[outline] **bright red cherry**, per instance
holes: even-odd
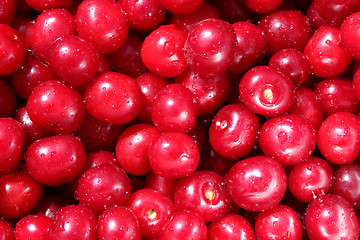
[[[44,10],[53,8],[57,8],[62,9],[60,8],[68,9],[71,7],[74,2],[74,0],[50,0],[52,1],[46,0],[25,0],[25,3],[30,7],[40,12]]]
[[[0,219],[0,239],[7,240],[15,240],[14,228],[9,222],[4,219]]]
[[[15,236],[17,240],[47,240],[47,233],[49,225],[51,221],[51,218],[47,216],[43,215],[27,215],[27,216],[23,218],[19,221],[16,224],[15,232]]]
[[[355,12],[357,13],[352,14],[345,19],[341,25],[340,31],[341,41],[344,47],[358,60],[360,60],[360,48],[358,44],[354,44],[360,40],[360,33],[359,29],[360,25],[360,12]]]
[[[86,155],[86,161],[84,169],[84,171],[89,169],[95,167],[99,166],[103,164],[113,164],[118,167],[120,167],[116,158],[115,153],[109,151],[99,150],[98,151],[88,152]]]
[[[0,2],[0,24],[10,24],[15,16],[16,8],[15,0],[4,0]]]
[[[322,25],[326,24],[326,20],[322,17],[319,14],[315,6],[315,4],[313,1],[308,7],[306,11],[306,15],[309,21],[312,26],[313,31],[315,31]]]

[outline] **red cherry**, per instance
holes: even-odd
[[[9,240],[15,240],[14,227],[10,226],[12,225],[4,219],[0,219],[0,239]]]
[[[62,9],[60,8],[68,9],[71,7],[74,2],[74,0],[51,0],[53,1],[45,0],[25,0],[25,3],[31,8],[36,10],[40,12],[44,10],[53,8],[57,8]]]
[[[244,0],[244,3],[247,8],[252,11],[259,14],[262,14],[270,12],[276,9],[282,4],[283,0]]]
[[[309,21],[312,26],[313,31],[315,31],[322,25],[326,24],[326,20],[322,17],[319,14],[315,6],[315,4],[313,1],[309,6],[306,12],[306,15]]]
[[[19,240],[46,240],[47,238],[47,233],[51,220],[51,218],[44,215],[27,215],[27,216],[23,218],[19,221],[16,223],[15,234],[15,238]]]
[[[220,1],[214,0],[209,0],[209,2],[215,6],[219,12],[221,16],[221,19],[227,21],[232,24],[233,23],[235,23],[239,21],[245,21],[252,18],[252,12],[245,6],[244,1],[230,0],[224,0]]]
[[[161,4],[172,13],[175,14],[188,14],[193,12],[200,8],[204,1],[205,0],[184,0],[180,1],[174,0],[160,0]]]
[[[32,39],[35,23],[36,16],[35,15],[25,14],[17,14],[14,18],[11,24],[12,27],[19,32],[19,34],[23,36],[25,43],[25,45],[28,50],[33,50],[33,44]],[[14,0],[17,1],[25,1],[23,0]],[[19,6],[18,5],[17,10],[19,10]],[[26,6],[25,2],[24,5]]]
[[[45,195],[32,210],[32,213],[38,216],[40,216],[44,215],[53,219],[57,211],[63,207],[64,207],[71,204],[71,202],[64,198],[56,195]]]
[[[91,168],[99,166],[105,164],[113,164],[118,167],[120,167],[116,158],[115,153],[109,151],[99,150],[98,151],[88,152],[86,155],[86,161],[85,165],[84,170],[85,171]]]
[[[18,103],[14,90],[11,86],[11,85],[4,81],[0,81],[0,117],[12,117],[14,114],[17,107],[17,103]]]
[[[15,16],[16,8],[15,0],[2,0],[0,4],[0,24],[10,24]]]
[[[157,175],[152,171],[150,171],[150,172],[146,174],[145,183],[145,187],[148,188],[155,190],[165,195],[171,199],[173,199],[176,186],[178,182],[178,179],[176,179],[164,178],[158,175]]]

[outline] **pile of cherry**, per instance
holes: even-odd
[[[217,239],[316,239],[358,239],[360,234],[360,117],[360,0],[145,0],[1,0],[0,8],[0,239],[69,239],[181,239],[194,240]]]

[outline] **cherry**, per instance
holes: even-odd
[[[116,148],[116,157],[118,161],[124,170],[128,173],[136,175],[142,175],[148,173],[151,169],[149,164],[148,157],[149,148],[152,143],[161,133],[155,126],[148,124],[138,123],[140,124],[135,124],[127,128],[122,132],[117,141]]]
[[[62,208],[58,211],[53,219],[49,225],[47,240],[73,239],[95,240],[97,232],[96,227],[97,221],[95,216],[93,212],[85,207],[80,205],[69,205]]]
[[[175,206],[172,200],[166,196],[152,189],[145,188],[135,192],[131,194],[129,199],[126,204],[126,207],[130,208],[135,214],[138,220],[140,227],[142,237],[146,237],[148,238],[155,237],[159,237],[162,229],[167,223],[175,212]]]
[[[27,215],[27,216],[21,219],[16,223],[15,234],[15,238],[19,240],[46,240],[47,238],[47,233],[49,224],[50,226],[51,218],[44,215]]]
[[[353,43],[359,40],[360,36],[360,31],[359,33],[358,28],[360,25],[360,13],[356,11],[356,13],[350,15],[342,22],[340,30],[341,41],[343,45],[352,55],[354,57],[358,60],[360,59],[360,47]]]
[[[57,195],[44,195],[40,201],[38,203],[33,209],[31,213],[37,215],[35,216],[40,216],[44,215],[51,218],[54,218],[57,211],[62,208],[66,206],[71,204],[71,202],[64,198]]]
[[[260,123],[258,117],[244,105],[241,103],[235,103],[233,104],[227,105],[221,108],[215,116],[209,130],[209,136],[210,144],[217,153],[226,158],[237,159],[248,154],[255,144],[257,140],[258,133],[260,129]]]
[[[339,165],[349,163],[355,160],[360,150],[359,137],[360,125],[360,121],[359,117],[351,113],[345,112],[338,112],[329,116],[322,124],[318,132],[317,141],[317,145],[320,151],[327,160],[331,162]]]
[[[12,27],[19,32],[19,34],[23,36],[25,43],[26,48],[29,50],[33,50],[33,44],[32,40],[35,23],[36,16],[31,14],[17,14],[12,21],[11,24]],[[17,1],[21,1],[19,0],[14,0]],[[19,10],[18,8],[17,6],[17,10]],[[25,2],[24,5],[26,5]]]
[[[360,232],[359,223],[354,210],[351,206],[346,200],[341,197],[337,195],[327,194],[317,198],[309,204],[307,210],[306,209],[305,222],[306,230],[310,239],[342,239],[340,238],[349,239],[358,239]]]
[[[256,219],[255,224],[255,231],[257,239],[262,240],[283,239],[287,239],[302,240],[302,223],[295,210],[288,206],[281,204],[279,204],[274,207],[270,209],[260,212]]]
[[[0,24],[10,24],[15,16],[16,8],[15,0],[5,0],[0,3]]]
[[[250,240],[255,240],[255,235],[254,230],[249,222],[240,215],[232,214],[228,214],[214,221],[208,225],[208,240],[225,239],[229,239]]]
[[[46,57],[49,47],[54,43],[57,38],[68,35],[75,35],[76,31],[75,18],[72,14],[67,11],[63,9],[50,9],[42,12],[36,19],[32,37],[32,44],[35,54],[42,59]]]
[[[88,84],[98,72],[99,60],[94,48],[93,48],[91,44],[87,42],[76,36],[64,36],[64,37],[57,39],[50,47],[47,52],[45,59],[49,66],[56,74],[61,81],[63,81],[69,85],[77,87],[80,86],[84,86]]]
[[[131,209],[121,206],[117,206],[109,208],[103,212],[101,214],[98,219],[97,234],[97,239],[102,240],[110,239],[137,240],[141,240],[141,233],[139,224],[136,216]]]
[[[184,50],[185,59],[190,68],[201,75],[208,76],[214,76],[223,73],[229,66],[232,60],[234,54],[236,43],[236,36],[235,31],[228,22],[218,19],[206,19],[196,24],[189,32],[185,43]]]
[[[7,240],[15,240],[14,227],[12,227],[12,225],[4,219],[0,219],[0,239]]]
[[[332,185],[333,179],[333,171],[330,166],[329,163],[318,157],[312,156],[305,161],[297,164],[296,164],[291,170],[288,176],[288,187],[291,193],[299,200],[303,202],[309,203],[317,197],[328,193]]]
[[[97,150],[99,151],[88,152],[86,155],[86,161],[85,165],[84,170],[85,171],[91,168],[92,168],[105,164],[113,164],[118,167],[120,168],[120,165],[119,165],[115,155],[113,152],[101,150]]]
[[[57,8],[62,9],[60,8],[68,9],[71,7],[74,1],[72,0],[50,0],[52,1],[46,0],[25,0],[25,3],[31,8],[36,10],[40,12],[44,10],[53,8]]]
[[[17,72],[23,64],[25,60],[26,56],[26,49],[25,42],[23,38],[18,31],[11,27],[7,24],[0,24],[0,50],[1,54],[0,65],[0,75],[7,75]]]
[[[200,8],[204,1],[205,0],[184,0],[180,1],[174,0],[160,0],[161,4],[172,13],[175,14],[179,14],[183,15],[184,14],[188,14],[193,12]]]
[[[120,1],[121,6],[125,12],[129,23],[129,27],[135,30],[142,31],[150,31],[154,29],[160,25],[165,19],[167,11],[163,5],[162,5],[160,0],[150,0],[142,1],[130,0],[125,1]]]
[[[346,111],[354,114],[358,114],[360,110],[360,102],[356,97],[355,93],[353,89],[353,83],[350,79],[340,78],[328,78],[330,79],[325,79],[319,82],[315,86],[314,91],[317,95],[321,105],[324,116],[327,117],[332,114],[336,112]]]
[[[235,23],[239,21],[245,21],[252,18],[252,12],[245,6],[244,1],[230,0],[216,1],[218,0],[209,0],[210,3],[214,5],[219,12],[222,19],[229,22],[230,24]]]
[[[26,104],[28,113],[31,120],[41,129],[54,133],[71,133],[80,127],[84,119],[85,113],[85,108],[81,94],[74,89],[55,80],[50,80],[40,84],[35,87],[29,97],[27,104]]]
[[[97,52],[102,53],[111,53],[120,47],[124,42],[128,34],[129,24],[125,13],[122,8],[121,4],[114,0],[106,0],[102,1],[90,0],[85,0],[78,6],[76,14],[76,26],[79,37],[87,41],[92,44]]]
[[[170,221],[163,228],[160,233],[160,240],[182,239],[185,235],[188,240],[207,240],[207,227],[205,224],[204,220],[195,213],[194,212],[182,210],[177,212],[173,214]]]
[[[197,171],[192,174],[181,179],[178,183],[175,190],[174,199],[175,205],[178,210],[188,210],[196,213],[206,222],[211,222],[221,217],[228,212],[230,205],[230,198],[226,190],[224,179],[217,173],[210,171]]]
[[[258,66],[251,69],[244,74],[240,81],[239,88],[239,99],[251,110],[266,117],[272,117],[283,114],[289,110],[295,99],[295,92],[294,85],[289,77],[274,69],[266,66]]]
[[[127,75],[111,71],[110,71],[99,74],[90,84],[87,85],[84,94],[85,106],[89,113],[94,117],[100,120],[114,124],[123,124],[132,121],[136,116],[140,110],[141,106],[141,92],[135,81]]]
[[[254,0],[256,1],[250,0],[244,0],[244,3],[247,8],[252,11],[259,14],[264,14],[270,12],[271,12],[276,9],[282,4],[283,0]]]
[[[151,106],[151,118],[154,124],[159,130],[163,132],[176,131],[185,133],[190,131],[193,127],[196,121],[198,115],[198,111],[194,99],[195,98],[191,91],[181,84],[177,83],[173,83],[166,86],[159,91]]]
[[[306,44],[304,51],[305,56],[308,58],[311,66],[311,71],[316,75],[320,77],[326,78],[335,77],[345,72],[345,71],[349,66],[352,60],[352,56],[344,50],[340,45],[341,40],[340,33],[340,29],[337,27],[324,24],[311,37],[309,41]]]
[[[195,141],[199,148],[199,150],[201,150],[207,145],[208,141],[208,129],[201,125],[200,121],[196,120],[194,127],[186,134],[193,138],[194,142]]]
[[[12,117],[14,114],[17,107],[17,103],[18,103],[14,90],[10,84],[4,81],[0,81],[0,117]]]
[[[187,64],[184,55],[183,50],[186,38],[186,35],[182,32],[174,27],[174,25],[163,25],[153,31],[147,36],[142,45],[141,50],[141,58],[145,66],[152,72],[158,75],[158,76],[166,78],[175,77],[181,74],[187,68]],[[153,56],[157,56],[155,60]]]
[[[300,51],[303,51],[305,46],[310,38],[312,34],[312,29],[310,24],[306,16],[298,11],[294,10],[278,10],[270,13],[262,17],[259,21],[258,25],[264,32],[267,38],[267,51],[271,56],[279,50],[285,48],[293,48]]]
[[[149,147],[148,155],[149,163],[154,173],[162,177],[167,178],[179,178],[187,176],[195,171],[198,165],[200,157],[199,149],[195,141],[189,136],[183,133],[177,132],[168,132],[162,134],[158,136],[154,139]]]
[[[225,177],[227,189],[231,198],[237,205],[246,210],[255,211],[261,211],[269,209],[277,205],[285,194],[287,183],[287,179],[285,171],[281,164],[269,157],[263,156],[257,156],[244,159],[235,164],[229,171]]]
[[[309,21],[312,26],[313,31],[315,31],[322,25],[326,24],[326,20],[320,16],[315,6],[315,4],[313,1],[308,7],[306,11],[306,15]]]
[[[301,116],[294,114],[286,114],[288,115],[283,115],[267,120],[262,126],[260,130],[259,139],[260,146],[265,155],[272,157],[283,165],[291,165],[302,162],[311,156],[316,146],[316,130]]]
[[[128,198],[131,192],[131,188],[130,181],[124,170],[120,168],[113,164],[103,164],[92,168],[84,172],[80,178],[78,183],[77,192],[77,197],[81,204],[87,207],[95,213],[99,214],[109,207],[118,206],[124,205]]]
[[[79,138],[71,135],[58,135],[40,139],[29,146],[26,152],[25,159],[26,165],[32,177],[37,181],[43,184],[53,186],[59,186],[65,183],[67,183],[73,180],[80,175],[84,167],[86,158],[86,154],[84,146]]]
[[[173,199],[176,186],[178,182],[178,179],[165,178],[160,176],[156,174],[152,171],[150,171],[150,172],[146,174],[145,182],[145,186],[146,188],[153,189],[165,195],[171,199]]]

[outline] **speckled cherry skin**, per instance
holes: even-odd
[[[246,210],[255,211],[261,211],[269,209],[277,205],[283,197],[285,193],[287,185],[287,179],[285,171],[281,164],[269,157],[263,156],[257,156],[244,159],[235,164],[229,171],[225,177],[227,189],[231,198],[237,205]],[[239,184],[240,181],[243,184]]]
[[[47,239],[47,235],[48,227],[51,221],[51,218],[47,216],[43,215],[27,215],[27,216],[21,219],[16,223],[15,234],[15,238],[18,240],[45,240]]]
[[[349,163],[355,160],[360,151],[359,133],[360,131],[360,121],[359,117],[351,113],[345,112],[338,112],[329,116],[322,124],[318,132],[317,141],[317,145],[319,149],[322,154],[327,160],[331,162],[339,165]]]
[[[360,60],[360,49],[358,45],[359,44],[355,44],[360,38],[360,33],[358,29],[359,29],[360,25],[360,13],[356,12],[348,16],[342,23],[340,29],[340,34],[342,43],[345,48],[346,49],[354,56],[356,60]]]
[[[246,155],[253,147],[257,141],[258,133],[260,129],[260,125],[259,118],[242,103],[234,103],[222,107],[215,116],[209,130],[209,136],[210,144],[217,153],[226,158],[237,159]]]
[[[13,226],[7,221],[4,219],[0,219],[0,239],[9,240],[15,240],[15,235],[14,230],[15,230]]]
[[[310,239],[345,239],[354,240],[359,238],[360,230],[359,223],[354,210],[348,202],[340,196],[331,194],[327,194],[317,198],[309,204],[306,211],[305,220],[305,224],[306,230]]]

